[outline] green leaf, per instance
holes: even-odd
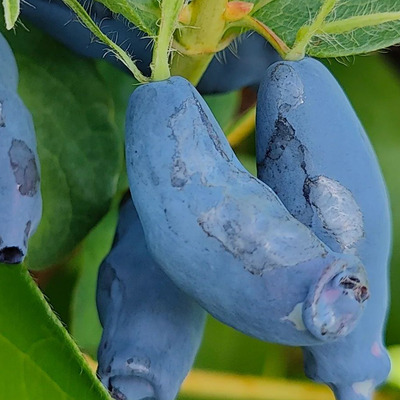
[[[2,295],[0,305],[0,365],[2,365],[0,377],[1,399],[34,400],[107,400],[111,399],[89,368],[84,360],[77,347],[49,307],[40,291],[36,286],[24,267],[0,265],[0,290]]]
[[[160,19],[161,15],[159,4],[157,0],[98,0],[115,13],[121,14],[134,24],[137,27],[151,36],[156,36],[158,31],[157,21]]]
[[[53,310],[62,322],[64,327],[70,332],[71,318],[72,318],[71,305],[73,289],[75,288],[81,271],[81,267],[76,260],[77,257],[73,257],[72,259],[68,259],[66,262],[48,269],[39,271],[30,271],[49,304],[50,304]],[[73,253],[79,253],[79,250],[75,250]]]
[[[398,344],[400,336],[400,303],[399,299],[400,273],[400,252],[396,251],[400,246],[400,181],[397,176],[400,168],[400,137],[399,133],[400,115],[398,111],[400,107],[400,78],[396,69],[381,55],[365,57],[356,57],[350,67],[333,61],[329,66],[333,73],[345,90],[368,134],[377,154],[386,182],[390,196],[394,237],[392,246],[394,250],[392,254],[390,277],[392,297],[387,330],[387,343],[392,344]],[[365,77],[371,77],[367,82]],[[382,268],[386,266],[376,266]]]
[[[7,30],[9,30],[13,28],[18,17],[20,13],[20,1],[18,0],[3,0],[4,16]]]
[[[41,269],[59,262],[82,240],[94,225],[107,213],[116,190],[123,160],[123,143],[113,121],[113,105],[111,95],[92,62],[77,57],[44,35],[31,28],[30,32],[21,30],[15,35],[6,36],[16,56],[20,74],[19,93],[33,116],[37,136],[38,150],[41,166],[41,188],[43,199],[43,217],[38,229],[29,244],[28,263],[30,269]]]
[[[262,7],[254,13],[255,17],[269,27],[282,38],[287,45],[293,49],[287,58],[296,59],[305,53],[316,57],[337,57],[364,53],[374,51],[400,42],[400,0],[304,0],[300,1],[286,0],[273,0]]]

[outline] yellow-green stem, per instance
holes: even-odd
[[[258,33],[266,39],[275,49],[282,58],[286,58],[286,56],[290,50],[290,49],[282,39],[271,29],[260,21],[250,16],[245,16],[242,20],[231,24],[228,26],[232,27],[236,26],[246,28],[253,30]]]
[[[175,54],[172,62],[171,69],[172,75],[178,75],[183,76],[195,85],[197,84],[212,58],[224,33],[226,22],[224,18],[224,13],[228,0],[194,0],[191,4],[191,19],[190,24],[182,29],[177,39],[179,43],[180,47],[188,49],[191,55],[179,54]]]
[[[170,77],[169,58],[170,45],[176,28],[179,15],[184,3],[184,0],[174,0],[172,1],[166,0],[161,1],[161,18],[160,27],[155,42],[151,67],[152,71],[152,80],[157,81],[166,79]]]
[[[255,127],[256,108],[253,106],[243,114],[235,124],[228,130],[227,137],[228,141],[232,147],[236,147],[241,143],[254,131]]]
[[[108,36],[104,34],[98,26],[97,26],[81,4],[76,0],[63,0],[65,4],[69,7],[76,13],[78,17],[87,28],[102,41],[109,46],[118,59],[131,71],[136,79],[140,82],[147,82],[148,78],[144,76],[136,66],[134,62],[126,52],[119,46],[111,40]]]
[[[170,77],[169,63],[168,62],[169,46],[171,41],[171,37],[162,34],[162,30],[164,25],[165,25],[165,21],[161,18],[161,22],[159,34],[155,40],[153,55],[151,66],[152,72],[152,80],[157,81],[167,79]]]
[[[316,34],[341,34],[349,32],[354,30],[371,26],[374,26],[389,22],[394,21],[400,20],[400,12],[385,12],[381,13],[378,13],[360,16],[356,16],[341,20],[329,22],[322,25],[319,30]]]
[[[326,18],[331,12],[336,4],[337,0],[325,0],[318,13],[311,25],[302,27],[299,31],[297,37],[296,41],[292,49],[285,57],[285,59],[290,60],[297,60],[302,59],[305,55],[306,48],[309,43],[311,39],[320,29],[324,22]]]
[[[171,71],[171,75],[177,75],[185,77],[188,80],[195,86],[197,85],[208,66],[211,61],[214,54],[207,54],[193,55],[187,56],[179,54],[175,54],[173,60]]]

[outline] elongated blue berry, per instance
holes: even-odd
[[[257,110],[257,150],[258,176],[275,191],[292,215],[307,226],[334,251],[355,255],[360,258],[366,269],[369,279],[370,297],[364,313],[357,327],[350,335],[335,342],[304,349],[306,372],[312,379],[324,382],[331,386],[339,400],[352,400],[371,399],[375,387],[386,378],[390,365],[382,336],[388,301],[388,281],[387,272],[391,240],[390,213],[386,188],[376,157],[362,126],[343,91],[328,70],[319,62],[310,58],[297,62],[277,62],[269,68],[259,90]],[[359,283],[349,278],[345,284],[348,288]]]
[[[349,333],[355,326],[368,296],[367,282],[363,267],[358,258],[350,254],[344,255],[332,252],[311,230],[291,216],[274,192],[266,185],[248,173],[236,158],[223,133],[209,109],[194,87],[183,78],[174,77],[164,81],[143,85],[132,94],[128,109],[126,127],[126,146],[127,166],[132,196],[142,222],[149,249],[162,268],[180,288],[195,298],[204,308],[221,321],[243,332],[264,340],[294,345],[309,345],[334,340]],[[347,284],[348,280],[356,282],[352,287]]]
[[[31,115],[17,93],[18,75],[17,67],[13,54],[4,37],[0,35],[0,170],[0,262],[14,264],[22,262],[27,252],[28,239],[35,231],[40,221],[42,210],[42,202],[40,190],[40,167],[36,147],[35,132]]]
[[[104,329],[98,352],[98,374],[115,399],[132,400],[174,400],[182,382],[192,365],[202,337],[206,313],[196,302],[179,290],[152,259],[147,249],[142,227],[132,202],[129,198],[121,208],[117,230],[112,249],[100,267],[97,291],[97,303],[100,320]]]

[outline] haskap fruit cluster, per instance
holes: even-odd
[[[247,334],[263,340],[304,347],[306,373],[310,378],[330,385],[338,400],[371,399],[375,387],[384,381],[389,371],[390,363],[381,337],[387,306],[387,269],[390,247],[390,216],[386,189],[376,158],[362,127],[341,88],[322,64],[310,58],[296,62],[279,61],[268,68],[259,90],[257,112],[257,153],[259,180],[248,173],[236,158],[215,118],[196,89],[185,79],[178,77],[141,86],[131,96],[126,119],[126,155],[131,194],[141,222],[149,251],[155,261],[179,288],[193,298],[206,310],[219,320]]]
[[[98,311],[104,330],[98,353],[100,379],[116,399],[131,400],[148,399],[173,400],[192,364],[201,340],[206,312],[236,329],[262,340],[303,347],[306,373],[311,379],[329,384],[338,400],[371,400],[375,388],[385,380],[391,365],[382,338],[388,300],[388,265],[391,241],[389,204],[384,181],[373,150],[356,115],[339,85],[322,64],[310,58],[294,62],[280,61],[276,53],[258,35],[251,35],[239,43],[238,57],[229,53],[226,65],[213,60],[197,89],[181,76],[142,85],[131,96],[126,119],[126,155],[131,195],[122,206],[114,243],[99,272],[97,296]],[[38,225],[41,216],[40,169],[31,117],[17,94],[18,75],[14,57],[5,40],[0,36],[0,143],[1,158],[0,194],[3,207],[0,219],[0,262],[20,263],[26,253],[27,241]],[[200,94],[227,91],[260,83],[257,107],[256,144],[258,179],[246,171],[234,154],[217,122]],[[33,0],[22,5],[22,16],[50,34],[81,55],[100,58],[107,54],[105,45],[93,41],[90,34],[61,1]],[[81,2],[106,34],[118,33],[115,37],[119,44],[133,49],[141,71],[148,74],[152,50],[141,33],[97,3]],[[118,63],[114,58],[105,56],[109,62]]]

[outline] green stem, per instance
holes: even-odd
[[[173,60],[171,69],[172,71],[172,75],[177,75],[185,77],[188,80],[195,86],[197,85],[208,66],[212,59],[214,54],[212,53],[210,54],[204,54],[187,56],[180,54],[175,54]]]
[[[255,126],[256,108],[253,106],[249,109],[242,115],[240,117],[228,131],[227,136],[228,141],[233,148],[237,147],[241,143],[253,132],[254,132]]]
[[[142,74],[128,54],[124,50],[111,40],[108,36],[104,34],[91,18],[83,7],[79,4],[77,0],[63,0],[65,4],[71,8],[75,13],[84,25],[95,35],[106,44],[109,46],[116,56],[133,74],[136,79],[140,82],[147,82],[149,79]]]
[[[297,60],[302,59],[305,55],[305,51],[307,46],[312,38],[320,29],[324,22],[326,18],[331,12],[336,4],[337,0],[325,0],[312,24],[308,26],[304,26],[298,31],[297,38],[291,51],[284,57],[288,60]]]
[[[192,54],[175,54],[171,67],[172,74],[183,76],[195,85],[197,84],[212,58],[224,33],[226,22],[224,18],[224,13],[228,0],[193,0],[191,4],[191,20],[188,26],[182,29],[178,38],[179,46],[187,50]]]
[[[286,58],[286,56],[290,50],[290,49],[282,39],[271,29],[260,21],[250,16],[246,16],[241,20],[237,22],[229,24],[229,27],[238,27],[250,29],[255,31],[265,38],[272,45],[282,58]]]
[[[349,32],[354,30],[371,26],[374,26],[393,21],[400,20],[400,12],[387,12],[383,13],[378,13],[361,16],[356,16],[341,20],[326,23],[322,25],[316,34],[341,34]]]
[[[172,37],[177,26],[177,22],[179,15],[184,3],[184,0],[163,0],[161,4],[161,21],[158,34],[155,40],[155,44],[153,54],[153,58],[151,66],[152,72],[152,80],[157,81],[166,79],[170,77],[169,60],[169,54]]]

